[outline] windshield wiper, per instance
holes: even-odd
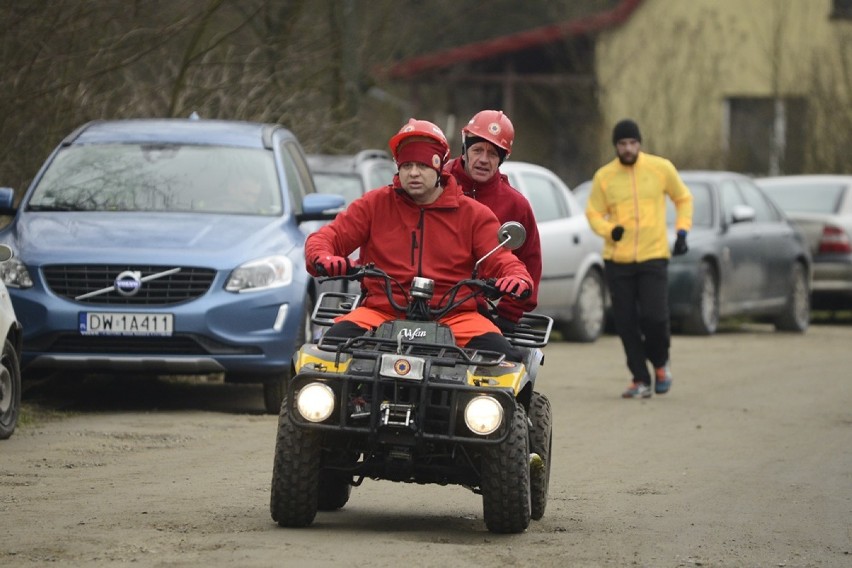
[[[56,204],[52,205],[40,204],[28,204],[28,210],[33,211],[85,211],[82,208],[75,206],[64,204]]]

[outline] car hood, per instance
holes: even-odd
[[[287,230],[284,217],[166,213],[109,213],[28,212],[19,216],[11,229],[12,237],[6,239],[25,263],[37,265],[60,262],[75,262],[162,264],[182,263],[218,267],[227,267],[246,260],[274,253],[286,254],[305,238],[298,230]]]

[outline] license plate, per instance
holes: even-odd
[[[170,336],[173,332],[173,314],[150,314],[115,312],[81,312],[79,316],[79,330],[82,335],[122,335],[145,336]]]

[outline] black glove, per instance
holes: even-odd
[[[512,333],[514,332],[516,327],[516,323],[497,314],[494,318],[494,323],[500,330],[503,334]]]
[[[620,241],[623,235],[624,231],[624,226],[617,225],[612,229],[611,234],[612,240],[616,242]]]
[[[673,247],[673,255],[677,256],[685,254],[688,250],[686,239],[687,235],[687,231],[682,229],[677,232],[677,237]]]

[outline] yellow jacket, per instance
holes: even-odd
[[[586,210],[586,215],[593,230],[605,239],[603,258],[620,263],[641,262],[652,259],[671,257],[667,233],[665,195],[674,201],[677,213],[675,229],[688,231],[692,225],[692,195],[669,160],[640,151],[633,166],[622,165],[617,158],[600,168],[594,175],[592,187]],[[611,233],[616,224],[624,227],[623,237],[617,242],[612,240]]]

